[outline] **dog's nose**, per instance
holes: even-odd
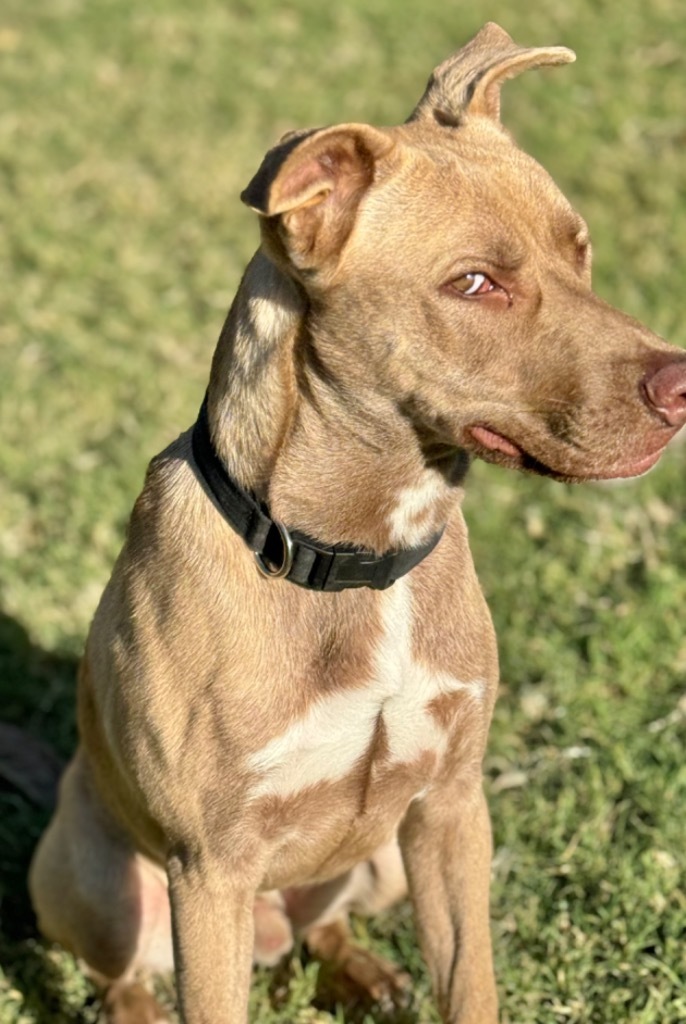
[[[686,359],[681,359],[664,365],[643,381],[643,393],[647,404],[658,413],[667,425],[677,428],[686,424]]]

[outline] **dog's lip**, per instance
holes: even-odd
[[[558,469],[531,456],[525,449],[491,427],[484,424],[475,424],[468,427],[466,432],[477,444],[482,449],[504,457],[518,468],[523,467],[528,463],[532,463],[528,467],[547,475],[571,482],[580,481],[626,479],[642,475],[654,467],[663,453],[669,438],[663,438],[658,445],[649,452],[631,461],[622,462],[596,472],[592,469],[587,473],[580,474]]]
[[[597,473],[592,473],[587,476],[569,478],[572,482],[576,479],[583,480],[614,480],[634,478],[645,474],[657,464],[663,454],[668,443],[677,431],[672,429],[668,434],[659,438],[658,443],[651,447],[649,451],[631,460],[627,459]]]
[[[498,452],[517,459],[521,459],[525,452],[520,447],[503,435],[489,427],[482,424],[477,424],[469,427],[468,432],[475,441],[482,447],[492,451]]]
[[[652,468],[659,460],[664,450],[664,445],[650,454],[642,457],[634,462],[624,464],[612,471],[604,473],[598,478],[607,480],[616,479],[630,478],[642,475]]]

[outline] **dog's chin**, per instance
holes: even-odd
[[[646,473],[656,465],[664,451],[666,441],[650,453],[637,457],[631,457],[621,462],[615,462],[607,466],[593,465],[593,460],[580,472],[578,468],[564,468],[541,461],[517,443],[488,427],[478,425],[467,428],[468,447],[472,454],[486,462],[517,470],[551,478],[561,482],[576,483],[594,481],[628,479],[640,476]]]

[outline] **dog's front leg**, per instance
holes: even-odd
[[[454,782],[448,787],[437,788],[411,804],[400,831],[400,839],[422,949],[428,966],[444,1024],[496,1024],[498,1017],[489,925],[489,889],[492,846],[489,815],[480,782],[466,793],[457,791]]]
[[[184,1024],[246,1024],[254,937],[253,907],[256,887],[251,871],[233,871],[212,859],[172,855],[167,864],[172,912],[175,966],[180,1013]]]

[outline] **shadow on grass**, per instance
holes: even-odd
[[[0,887],[3,935],[18,939],[34,933],[25,882],[27,868],[33,848],[49,817],[49,779],[43,787],[44,797],[37,795],[31,779],[25,778],[39,758],[43,759],[40,767],[46,775],[58,773],[60,760],[65,760],[75,742],[75,683],[77,658],[59,653],[45,651],[32,642],[26,629],[14,619],[0,611],[0,714],[4,728],[0,736]],[[59,757],[49,752],[59,751]]]
[[[0,817],[0,964],[22,1007],[18,1012],[28,1013],[35,1021],[60,1023],[76,1019],[64,1000],[65,978],[63,967],[37,939],[36,924],[29,899],[26,880],[31,854],[50,816],[52,799],[59,770],[75,743],[75,686],[77,659],[70,655],[44,650],[34,643],[23,625],[0,611]]]
[[[22,728],[55,749],[65,759],[73,750],[76,739],[75,714],[75,693],[77,658],[72,655],[44,650],[33,642],[24,626],[0,610],[0,719]]]

